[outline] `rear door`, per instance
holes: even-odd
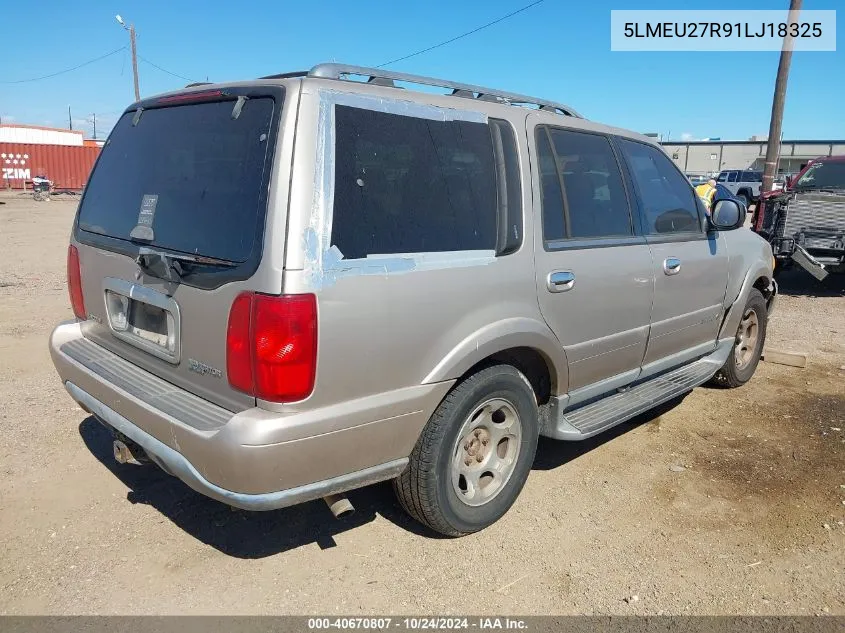
[[[83,335],[115,353],[178,386],[235,411],[254,405],[254,397],[231,389],[226,378],[226,335],[229,309],[236,295],[246,289],[280,292],[281,276],[263,286],[254,277],[261,261],[270,178],[277,129],[283,106],[283,91],[266,88],[261,92],[242,90],[189,93],[151,103],[123,115],[109,137],[85,191],[74,228],[74,242],[78,247],[87,320],[83,324]]]
[[[703,207],[689,184],[663,151],[651,145],[627,139],[619,139],[618,143],[627,161],[637,194],[640,209],[641,229],[651,247],[655,288],[648,347],[644,359],[644,366],[654,363],[653,368],[661,369],[705,353],[714,347],[722,314],[728,274],[728,256],[725,241],[717,232],[707,234]]]
[[[530,115],[528,129],[534,140],[534,181],[537,224],[536,243],[536,283],[541,313],[564,347],[569,367],[569,394],[593,385],[596,392],[624,385],[636,377],[645,351],[653,293],[653,271],[650,251],[645,240],[635,229],[627,191],[616,152],[608,136],[601,133],[536,124],[538,115]]]

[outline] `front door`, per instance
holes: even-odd
[[[722,315],[728,275],[728,256],[724,239],[716,232],[707,233],[703,209],[688,182],[661,150],[648,144],[622,139],[619,144],[628,163],[637,193],[643,232],[651,248],[655,280],[655,289],[651,328],[644,364],[647,372],[651,363],[655,369],[663,369],[714,349]]]
[[[528,130],[535,140],[532,161],[536,167],[533,174],[534,199],[540,207],[536,213],[536,281],[541,313],[564,347],[569,367],[569,392],[573,403],[579,396],[596,395],[631,382],[638,374],[646,347],[653,293],[654,276],[650,248],[635,227],[618,157],[609,137],[584,129],[561,128],[543,124],[543,114],[533,114],[528,116]]]

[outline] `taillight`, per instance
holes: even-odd
[[[75,246],[70,245],[68,249],[67,260],[67,279],[69,295],[72,308],[75,316],[81,320],[85,320],[87,317],[84,304],[81,281],[81,275],[78,250]]]
[[[315,381],[317,349],[317,314],[316,297],[312,294],[274,296],[252,293],[242,293],[236,297],[230,310],[227,332],[227,373],[230,386],[264,400],[282,402],[302,400],[311,394]]]

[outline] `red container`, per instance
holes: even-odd
[[[32,177],[42,176],[52,181],[56,189],[64,189],[81,190],[86,183],[100,150],[100,147],[9,143],[0,143],[0,188],[10,188],[17,189],[30,188]]]

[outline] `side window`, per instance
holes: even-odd
[[[728,178],[728,182],[733,183],[737,182],[738,180],[738,172],[734,171],[730,172],[729,173]]]
[[[542,127],[538,127],[535,135],[539,160],[538,170],[540,179],[541,195],[541,209],[543,224],[543,235],[546,242],[563,239],[567,236],[564,205],[561,187],[561,180],[556,165],[556,158],[553,154],[546,129]]]
[[[546,240],[557,239],[564,236],[575,239],[583,239],[633,235],[631,218],[626,194],[619,166],[608,138],[601,135],[551,128],[547,128],[552,141],[551,162],[543,159],[542,155],[549,152],[548,137],[544,142],[538,141],[538,150],[541,154],[541,179],[543,183],[543,207],[544,227],[555,226],[544,234]],[[546,203],[546,190],[548,186],[551,205]],[[537,134],[546,136],[546,129],[540,129]]]
[[[741,181],[744,182],[762,182],[762,172],[746,171],[748,172],[742,172],[742,176]]]
[[[667,234],[683,232],[701,232],[701,223],[692,188],[683,176],[676,170],[667,156],[661,151],[649,145],[621,138],[620,143],[627,158],[643,209],[644,229],[648,234]]]
[[[725,182],[727,178],[727,176],[726,172],[722,172],[718,175],[717,182]]]
[[[331,239],[346,259],[363,258],[367,255],[497,249],[498,199],[492,135],[487,124],[462,121],[439,121],[335,105],[335,189]]]

